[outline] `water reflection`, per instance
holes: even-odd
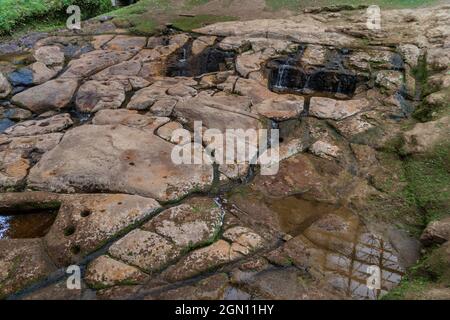
[[[56,211],[37,211],[37,212],[18,214],[12,214],[0,212],[0,239],[9,239],[32,238],[36,238],[43,237],[48,232],[56,217]]]
[[[290,235],[304,237],[314,246],[312,253],[314,262],[318,268],[326,273],[326,280],[333,286],[350,297],[357,299],[376,299],[397,285],[400,281],[404,273],[404,269],[400,266],[398,258],[391,245],[380,236],[370,232],[353,212],[345,207],[305,200],[295,196],[291,196],[281,199],[271,200],[265,199],[271,209],[277,213],[281,229]],[[370,289],[367,285],[367,281],[371,275],[370,266],[377,266],[381,272],[379,281],[380,289]]]

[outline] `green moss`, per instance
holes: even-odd
[[[144,19],[146,20],[138,20],[136,24],[131,28],[130,29],[131,32],[138,35],[142,35],[147,36],[152,35],[156,32],[158,24],[153,20],[149,19]]]
[[[23,30],[24,27],[28,25],[32,27],[38,25],[40,29],[44,29],[44,26],[53,27],[62,24],[69,17],[65,9],[70,5],[78,5],[81,9],[82,18],[85,19],[92,17],[100,13],[111,10],[112,5],[110,0],[0,0],[0,35],[10,34],[18,30]]]
[[[450,215],[450,172],[448,162],[450,158],[450,143],[446,142],[436,146],[433,151],[423,155],[419,155],[408,158],[405,162],[405,166],[408,182],[408,191],[414,196],[417,206],[421,208],[425,211],[426,215],[424,223],[426,224],[436,219],[445,215]]]
[[[230,16],[208,15],[198,15],[194,17],[181,17],[175,20],[174,20],[172,24],[174,28],[184,31],[188,32],[194,29],[200,28],[209,24],[220,22],[237,20],[237,18]]]
[[[415,297],[419,297],[422,292],[430,285],[430,280],[425,278],[421,278],[409,279],[408,277],[404,277],[398,286],[391,290],[385,295],[381,297],[381,300],[398,300],[411,299]]]

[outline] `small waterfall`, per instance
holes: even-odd
[[[291,57],[288,57],[284,63],[279,67],[278,72],[277,79],[275,83],[274,88],[279,89],[286,89],[287,87],[286,82],[287,84],[287,77],[292,66],[293,60]]]
[[[187,61],[187,49],[184,47],[183,47],[181,58],[179,61],[179,62],[183,63]]]

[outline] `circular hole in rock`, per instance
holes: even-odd
[[[83,210],[80,214],[81,216],[82,217],[87,217],[91,215],[93,213],[88,209]]]
[[[80,253],[81,249],[79,245],[75,245],[71,246],[70,250],[72,254],[76,255]]]
[[[76,229],[75,226],[69,226],[65,228],[64,231],[64,235],[66,236],[70,236],[74,234]]]
[[[130,166],[134,166],[136,164],[134,162],[130,162],[129,164]]]

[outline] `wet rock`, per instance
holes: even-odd
[[[410,130],[405,132],[404,135],[405,143],[404,148],[405,152],[410,153],[423,153],[432,150],[435,145],[446,140],[450,132],[450,117],[443,117],[435,121],[431,121],[424,123],[418,123]]]
[[[41,239],[4,239],[0,241],[0,281],[2,284],[0,288],[0,298],[3,298],[22,289],[43,278],[56,269],[45,252]]]
[[[85,280],[90,287],[95,288],[101,288],[116,285],[126,284],[127,285],[141,283],[148,277],[138,269],[104,255],[91,262],[86,271]]]
[[[136,229],[131,232],[111,246],[108,253],[113,257],[121,260],[127,263],[138,267],[149,272],[158,271],[166,266],[178,256],[180,252],[172,243],[163,237],[155,233]]]
[[[307,154],[298,154],[281,162],[278,173],[272,176],[258,176],[255,180],[255,189],[270,197],[280,197],[295,194],[301,194],[308,199],[319,199],[331,203],[335,203],[339,197],[343,197],[346,193],[351,191],[358,182],[356,178],[348,173],[342,170],[334,160],[329,160],[323,159]]]
[[[11,137],[22,136],[30,136],[50,133],[62,131],[70,127],[73,123],[72,119],[68,113],[59,114],[52,117],[39,120],[28,120],[17,124],[5,130],[5,134]]]
[[[81,194],[79,195],[69,195],[62,198],[62,204],[57,217],[54,223],[44,239],[49,254],[58,266],[65,266],[70,264],[79,262],[85,256],[100,247],[108,241],[130,226],[152,215],[160,206],[155,200],[132,195],[116,194]]]
[[[143,48],[146,44],[146,38],[144,37],[138,37],[122,35],[118,35],[111,40],[105,45],[105,49],[110,50],[120,51],[135,52],[135,53]]]
[[[52,80],[26,90],[13,96],[12,101],[13,103],[26,108],[35,113],[42,113],[51,110],[59,110],[67,106],[70,102],[78,86],[77,80],[73,79],[55,79],[57,80]]]
[[[81,78],[90,76],[106,68],[124,61],[129,59],[133,56],[133,52],[124,51],[104,50],[95,50],[81,55],[79,59],[73,60],[69,62],[67,70],[59,78]]]
[[[210,46],[212,46],[215,42],[217,38],[218,37],[213,36],[200,36],[193,41],[191,51],[193,55],[195,55],[199,54],[205,49]]]
[[[270,119],[277,121],[282,121],[291,119],[298,118],[304,109],[304,98],[302,97],[291,95],[285,95],[275,99],[266,100],[252,107],[257,113]]]
[[[425,230],[423,232],[420,238],[421,242],[427,245],[437,244],[441,244],[449,240],[450,240],[450,218],[445,218],[440,220],[429,223]]]
[[[71,192],[77,190],[97,190],[137,194],[158,199],[164,201],[177,199],[188,194],[193,191],[207,188],[212,180],[212,166],[206,164],[200,165],[174,164],[171,158],[171,153],[174,145],[162,139],[143,129],[129,127],[121,125],[86,125],[72,129],[67,132],[59,145],[51,151],[46,153],[36,166],[31,170],[29,178],[29,185],[38,189]],[[129,137],[133,137],[131,143]]]
[[[154,232],[170,240],[180,248],[185,249],[191,247],[195,247],[212,241],[218,234],[221,224],[221,209],[216,205],[212,199],[202,198],[189,199],[186,203],[171,208],[164,211],[143,226],[142,229]]]
[[[206,247],[193,251],[183,258],[176,264],[167,269],[163,276],[170,281],[178,281],[189,278],[211,269],[216,268],[230,261],[230,254],[231,246],[225,240],[220,240]]]
[[[7,129],[15,125],[16,123],[13,121],[9,119],[1,119],[0,122],[0,133],[2,133]]]
[[[330,98],[320,97],[311,98],[309,113],[311,115],[320,118],[337,120],[341,120],[356,114],[362,111],[367,109],[370,105],[369,101],[365,99],[353,100],[335,100]]]
[[[90,80],[81,85],[76,96],[76,107],[81,112],[89,112],[94,113],[103,109],[118,109],[125,100],[125,90],[122,84],[116,81],[104,81]]]
[[[58,46],[43,46],[36,49],[33,55],[36,60],[37,61],[42,63],[48,66],[60,65],[64,63],[64,54]]]
[[[0,98],[4,98],[8,96],[10,93],[12,89],[12,88],[7,78],[0,72]]]
[[[33,71],[28,68],[21,68],[19,69],[14,71],[9,74],[8,77],[11,83],[14,87],[25,86],[29,86],[33,84]]]
[[[285,269],[273,269],[256,273],[248,273],[236,271],[233,275],[233,282],[237,284],[241,287],[253,293],[258,299],[274,299],[279,300],[292,299],[299,300],[342,299],[343,297],[328,288],[318,286],[304,279],[304,274],[295,268],[291,267]]]

